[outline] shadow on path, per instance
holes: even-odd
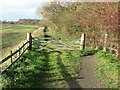
[[[58,51],[55,51],[59,53],[57,57],[57,61],[59,62],[57,62],[61,70],[62,71],[60,71],[65,81],[67,82],[68,86],[67,88],[81,88],[77,81],[74,79],[72,79],[72,77],[67,70],[66,66],[64,65],[61,58],[62,52]]]

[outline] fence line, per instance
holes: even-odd
[[[21,58],[21,57],[26,51],[31,49],[31,43],[30,39],[28,40],[19,48],[17,48],[19,49],[14,52],[10,51],[10,55],[9,55],[5,58],[0,61],[0,65],[3,66],[3,65],[7,60],[8,62],[10,58],[10,65],[9,65],[6,67],[0,67],[5,69],[0,71],[2,72],[0,73],[3,73],[9,68],[18,60]],[[16,54],[17,55],[17,59],[16,57],[14,61],[13,58],[13,56],[14,58]],[[28,34],[31,35],[31,33],[27,33],[27,35],[28,36]],[[25,47],[26,45],[26,49]],[[22,54],[21,52],[22,50]],[[29,45],[28,46],[28,44],[29,44]],[[28,38],[28,37],[27,37],[27,38]]]
[[[43,39],[54,40],[61,40],[61,38],[42,38],[32,37],[31,33],[27,33],[27,41],[24,43],[23,44],[19,49],[14,52],[10,51],[10,55],[5,58],[4,59],[0,61],[0,65],[1,65],[10,59],[10,63],[11,61],[10,66],[9,64],[6,68],[5,66],[5,69],[0,72],[3,73],[9,68],[17,61],[21,58],[21,57],[27,50],[31,50],[33,48],[34,49],[34,47],[32,47],[32,45],[39,46],[65,46],[65,45],[68,46],[64,43],[76,43],[76,42],[63,42],[64,45],[49,45],[36,44],[32,44],[32,42],[43,43],[50,42],[52,41],[39,41],[35,39],[40,39],[38,40],[42,39],[45,40]],[[117,53],[115,53],[118,58],[119,54],[119,51],[114,47],[118,47],[113,44],[112,46],[110,43],[108,45],[107,40],[107,34],[105,34],[105,36],[103,44],[103,51],[108,51],[109,48],[109,52],[113,53],[111,52],[113,51]],[[85,48],[85,35],[83,32],[81,36],[81,40],[82,41],[78,42],[80,45],[67,45],[70,46],[75,47],[76,46],[80,48],[75,50],[84,50]],[[14,54],[15,55],[18,54],[16,59],[14,61],[13,59]],[[68,47],[64,48],[57,48],[60,49],[71,49]],[[45,47],[47,48],[42,47],[45,49],[50,49],[50,47]],[[68,40],[70,39],[65,39]],[[22,54],[21,52],[22,49]],[[25,47],[26,45],[26,49]],[[39,47],[38,49],[40,49]]]
[[[9,65],[6,67],[1,67],[3,70],[0,72],[3,73],[9,68],[17,61],[21,58],[21,57],[26,51],[27,50],[31,50],[32,49],[32,45],[43,46],[45,45],[39,45],[41,44],[37,45],[39,44],[32,44],[32,42],[43,43],[50,42],[52,41],[39,41],[34,39],[43,39],[44,40],[45,39],[54,40],[57,38],[42,38],[32,37],[31,33],[27,33],[27,41],[25,43],[24,42],[22,46],[18,48],[19,49],[14,52],[10,51],[10,55],[7,56],[7,57],[0,61],[0,65],[3,65],[7,60],[8,62],[10,58],[10,65]],[[47,46],[65,46],[63,45],[46,45]],[[17,53],[17,59],[16,57],[14,61],[13,56],[14,58]],[[68,43],[77,43],[75,42],[65,42]],[[80,45],[70,45],[73,46],[82,46]],[[58,48],[61,49],[68,49],[66,48]],[[70,39],[65,39],[68,40]],[[26,45],[26,49],[25,47]],[[47,47],[46,49],[48,49]],[[22,54],[21,52],[22,50]]]

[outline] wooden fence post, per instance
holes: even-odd
[[[23,48],[23,53],[24,51],[24,47]],[[24,45],[24,43],[22,44]]]
[[[11,63],[13,63],[12,56],[11,57]],[[12,51],[10,51],[11,56],[12,55]]]
[[[18,47],[19,52],[18,53],[19,58],[20,56],[20,49],[19,51],[20,47]]]
[[[85,48],[85,33],[82,33],[81,36],[80,49],[80,50],[84,50]]]
[[[107,40],[108,34],[105,34],[104,42],[103,51],[106,51],[107,44]]]
[[[32,38],[31,33],[27,33],[27,41],[29,41],[29,45],[28,48],[29,46],[28,50],[31,50],[32,48]]]

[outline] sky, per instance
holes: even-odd
[[[26,18],[37,19],[41,19],[42,17],[36,15],[35,13],[37,8],[42,7],[44,3],[45,4],[47,2],[52,1],[50,0],[0,0],[0,20],[15,21],[19,20],[21,17],[21,19]]]

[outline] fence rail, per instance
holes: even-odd
[[[11,54],[9,55],[5,58],[0,61],[1,71],[1,73],[3,73],[9,68],[17,61],[18,61],[25,52],[29,49],[31,44],[29,43],[31,43],[28,39],[19,49],[14,52],[11,51]],[[5,67],[4,66],[5,62],[7,62],[7,61],[11,63]],[[15,58],[13,60],[13,56],[14,58],[16,54],[17,54],[17,58]],[[11,61],[9,61],[10,58]],[[28,38],[28,37],[27,36],[27,38]],[[29,45],[28,46],[28,44],[29,44]],[[22,52],[21,53],[21,51],[22,51]]]
[[[4,59],[0,61],[0,64],[4,63],[6,61],[17,53],[20,52],[21,49],[28,43],[30,42],[28,41],[16,51],[10,55],[8,56]]]
[[[58,44],[54,45],[48,45],[50,44],[46,45],[43,45],[39,43],[51,43],[52,41],[53,40],[61,40],[61,38],[45,38],[32,37],[31,33],[27,33],[27,40],[19,49],[14,52],[12,52],[11,50],[10,55],[7,56],[7,57],[0,61],[0,66],[1,66],[5,65],[7,61],[11,63],[5,67],[0,67],[2,68],[1,73],[3,73],[9,68],[13,65],[14,65],[15,61],[16,63],[26,51],[27,50],[31,50],[33,48],[34,49],[34,47],[32,47],[32,45],[41,46],[65,46],[63,45],[56,45]],[[66,42],[69,43],[77,43],[75,42]],[[12,58],[15,57],[16,53],[17,55],[17,57],[16,58]],[[81,46],[79,45],[71,45],[74,46]],[[46,47],[47,48],[45,49],[50,49],[50,47]],[[65,48],[58,48],[61,49],[67,49]],[[68,39],[63,39],[66,40],[70,40]],[[43,42],[42,40],[41,40],[39,39],[43,39]],[[48,39],[48,41],[44,41],[45,40],[47,40]],[[34,44],[34,43],[38,43],[38,44]],[[41,47],[44,49],[45,47]],[[50,39],[51,41],[49,41]],[[26,49],[25,47],[26,45]],[[22,49],[22,53],[21,51]]]
[[[3,73],[9,68],[17,61],[19,60],[22,55],[27,51],[25,50],[31,50],[32,48],[35,49],[55,49],[53,48],[48,46],[60,46],[60,48],[57,48],[58,49],[73,49],[69,47],[73,47],[77,49],[75,50],[84,50],[85,48],[85,35],[83,32],[81,36],[81,41],[72,42],[70,41],[71,39],[54,38],[44,38],[32,37],[31,33],[27,33],[27,40],[19,49],[14,52],[11,51],[11,54],[2,60],[0,61],[0,65],[1,65],[10,59],[11,61],[10,65],[9,65],[2,70],[1,73]],[[109,49],[112,53],[112,50],[115,51],[117,56],[119,55],[119,51],[117,49],[113,48],[117,46],[112,46],[111,48],[111,44],[109,47],[107,44],[107,35],[105,35],[105,39],[103,43],[104,44],[103,46],[103,50],[106,51]],[[49,45],[48,43],[52,43],[54,41],[52,40],[60,40],[60,42],[57,42],[62,44],[55,44],[53,43],[55,45]],[[74,44],[78,43],[81,45],[67,45],[67,43],[74,43]],[[13,60],[13,56],[17,54],[18,52],[18,57]],[[45,39],[48,39],[48,41],[43,41],[39,39],[47,40]],[[32,47],[32,45],[37,46],[39,47]],[[43,46],[43,47],[40,48],[39,46]],[[68,41],[63,41],[65,40],[70,40]],[[19,52],[22,50],[22,53]],[[42,45],[42,43],[44,44],[45,45]],[[45,44],[43,43],[47,43],[48,44]],[[26,47],[24,50],[25,45]],[[63,48],[61,48],[62,47],[63,45]],[[52,41],[49,41],[50,40]],[[47,47],[44,47],[45,46]]]

